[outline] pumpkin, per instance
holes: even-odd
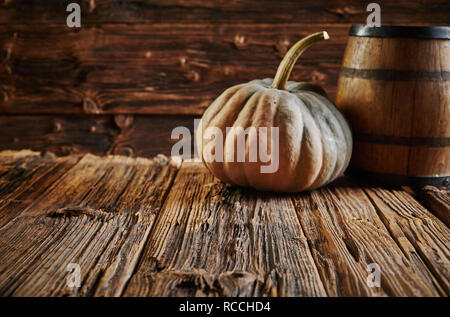
[[[281,62],[274,79],[255,80],[228,88],[205,110],[198,127],[196,136],[198,152],[209,171],[218,178],[227,183],[266,191],[287,192],[295,192],[317,188],[332,181],[342,174],[348,165],[352,150],[352,136],[348,124],[321,87],[312,83],[287,81],[298,58],[308,47],[317,42],[329,38],[327,32],[319,32],[304,38],[291,47]]]

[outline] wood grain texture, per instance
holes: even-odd
[[[79,156],[70,156],[59,158],[50,153],[39,153],[27,151],[16,152],[21,156],[16,155],[12,156],[15,159],[10,164],[6,164],[8,157],[8,151],[0,153],[0,160],[2,164],[0,168],[0,209],[8,212],[0,212],[0,228],[21,213],[23,209],[36,199],[40,197],[45,191],[65,173],[77,163],[80,158]]]
[[[149,231],[171,185],[180,163],[160,156],[152,160],[144,159],[134,159],[116,156],[101,158],[87,154],[70,170],[49,186],[47,190],[30,202],[20,215],[0,229],[0,256],[3,260],[0,266],[0,294],[4,296],[22,296],[103,295],[110,296],[120,294],[133,270]],[[66,286],[67,266],[71,263],[77,263],[81,270],[81,287],[71,289]]]
[[[68,0],[24,1],[0,1],[0,113],[10,115],[59,114],[169,114],[200,115],[213,99],[230,86],[257,78],[272,77],[282,56],[295,41],[310,33],[327,30],[332,40],[314,47],[305,54],[293,74],[293,80],[313,81],[324,87],[331,99],[335,99],[338,74],[350,23],[365,23],[368,13],[366,9],[368,2],[359,0],[332,0],[302,1],[296,0],[256,1],[154,0],[116,1],[112,0],[80,0],[82,25],[81,29],[71,29],[66,26]],[[448,0],[414,1],[410,0],[388,1],[377,1],[382,7],[382,24],[447,25],[450,6]],[[78,135],[91,142],[82,146],[83,150],[95,153],[108,153],[109,143],[104,137],[94,138],[88,131]],[[70,144],[64,144],[67,150],[62,151],[47,141],[36,140],[35,149],[47,149],[56,153],[75,153]],[[156,137],[148,142],[142,152],[151,155],[161,152],[161,144]],[[18,142],[1,148],[19,149],[32,146]],[[420,148],[414,156],[421,157]]]
[[[421,205],[407,192],[400,190],[390,190],[379,188],[366,188],[366,192],[375,206],[381,219],[391,233],[391,234],[406,254],[414,254],[418,253],[437,280],[447,296],[450,294],[450,229],[431,213]],[[411,245],[416,250],[412,252]]]
[[[333,185],[312,192],[294,196],[294,200],[300,220],[307,235],[308,241],[328,295],[333,296],[438,296],[444,293],[439,284],[415,250],[411,243],[400,239],[400,246],[394,239],[377,214],[376,210],[362,189],[346,180],[341,179]],[[375,263],[379,266],[381,274],[381,288],[369,287],[367,283],[369,272],[368,267],[371,263]]]
[[[306,52],[294,70],[292,80],[312,81],[321,85],[334,98],[341,57],[344,51],[349,25],[310,25],[306,24],[214,25],[154,24],[146,25],[112,24],[84,27],[77,31],[58,25],[44,25],[38,28],[15,24],[0,30],[0,49],[3,48],[4,56],[0,66],[0,112],[12,114],[75,113],[95,114],[108,113],[201,115],[206,108],[220,93],[230,86],[260,78],[274,77],[278,65],[288,48],[302,37],[324,29],[330,34],[331,40],[312,48]]]
[[[368,14],[366,10],[368,2],[359,0],[317,0],[313,2],[294,0],[265,1],[256,4],[251,0],[232,1],[224,0],[215,1],[199,0],[167,0],[163,1],[153,0],[122,1],[106,0],[83,0],[78,2],[81,6],[83,14],[83,19],[82,23],[88,25],[108,22],[121,23],[178,23],[180,20],[189,23],[234,24],[244,21],[249,24],[258,23],[277,23],[281,20],[287,23],[296,23],[300,19],[305,23],[365,23]],[[378,0],[382,10],[382,24],[447,24],[450,7],[448,1],[442,0],[415,1],[409,0],[400,0],[394,1]],[[0,23],[64,23],[67,15],[65,8],[70,1],[47,0],[38,6],[28,1],[3,1],[0,7]]]
[[[100,155],[113,154],[128,156],[135,156],[150,157],[160,154],[170,155],[172,146],[181,139],[171,137],[172,130],[179,126],[187,127],[191,132],[193,138],[194,122],[194,117],[190,116],[130,116],[126,117],[107,115],[74,116],[66,115],[55,116],[44,115],[42,116],[0,116],[0,150],[13,149],[11,150],[28,149],[39,151],[50,151],[58,155],[91,153]],[[187,138],[185,142],[190,142],[193,148],[193,141]]]
[[[445,187],[439,188],[431,186],[426,186],[420,190],[418,195],[420,200],[424,205],[429,210],[434,213],[434,215],[441,219],[449,228],[450,226],[450,187]]]
[[[338,83],[337,105],[351,124],[355,143],[355,147],[350,167],[363,171],[408,176],[444,177],[450,175],[450,82],[447,74],[450,74],[450,40],[442,39],[427,39],[381,38],[350,36],[343,60]]]
[[[228,187],[213,177],[201,163],[183,163],[168,197],[149,238],[145,251],[136,272],[130,281],[124,294],[128,296],[325,296],[326,294],[310,252],[290,198],[286,196],[257,193]]]
[[[92,154],[62,157],[25,150],[0,152],[0,296],[448,296],[450,229],[415,200],[411,189],[385,189],[356,184],[346,177],[324,188],[295,195],[264,193],[225,185],[216,179],[199,163],[161,156],[150,159],[115,156],[99,157]],[[372,288],[367,285],[369,263],[377,263],[381,270],[381,288]],[[70,275],[67,270],[70,263],[80,264],[80,288],[69,288],[66,282]],[[114,122],[124,130],[130,123],[130,117],[117,117]]]

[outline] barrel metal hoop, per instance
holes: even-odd
[[[349,36],[368,37],[393,38],[413,38],[436,39],[450,39],[450,27],[446,26],[396,26],[388,25],[376,27],[371,27],[366,25],[360,24],[353,24],[350,29]]]
[[[355,168],[349,168],[346,172],[347,175],[355,177],[363,180],[370,183],[373,183],[385,186],[399,186],[406,185],[414,187],[422,187],[428,185],[439,187],[445,187],[450,185],[450,175],[442,175],[434,177],[432,176],[412,176],[402,175],[387,173],[382,173],[370,172],[363,170]]]
[[[360,133],[354,133],[355,142],[361,142],[375,144],[391,145],[410,146],[438,147],[450,147],[450,138],[444,138],[422,137],[409,137],[399,136],[383,135],[379,135]]]
[[[450,71],[433,71],[403,70],[381,69],[359,69],[346,67],[342,67],[340,71],[340,75],[344,77],[354,77],[358,78],[379,80],[390,81],[415,81],[419,80],[426,81],[441,81],[450,82]]]

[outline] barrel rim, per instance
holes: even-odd
[[[450,39],[450,26],[408,26],[386,25],[378,27],[371,27],[366,25],[360,24],[353,24],[350,29],[349,34],[350,36],[367,37],[394,38],[413,38],[436,39]]]
[[[388,173],[370,171],[355,167],[350,166],[345,173],[346,175],[360,179],[366,181],[366,182],[384,186],[402,186],[421,187],[429,185],[439,187],[445,187],[449,186],[450,182],[450,175],[426,176],[420,176],[404,175]]]

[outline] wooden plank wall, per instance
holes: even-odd
[[[365,23],[367,15],[366,6],[370,1],[317,0],[313,1],[289,0],[264,1],[141,0],[130,1],[90,0],[77,1],[82,7],[82,28],[73,30],[66,26],[66,5],[72,1],[51,0],[33,1],[4,0],[0,2],[0,149],[29,149],[51,151],[59,155],[88,152],[99,154],[112,153],[136,156],[152,156],[158,153],[170,154],[170,146],[177,141],[169,139],[173,127],[181,125],[193,128],[193,118],[199,117],[212,100],[227,87],[256,78],[272,77],[284,53],[295,41],[312,32],[327,30],[333,39],[315,46],[306,52],[294,70],[293,79],[313,81],[323,86],[333,100],[335,96],[337,79],[350,23]],[[450,22],[450,2],[446,0],[400,1],[380,1],[382,24],[445,25]]]

